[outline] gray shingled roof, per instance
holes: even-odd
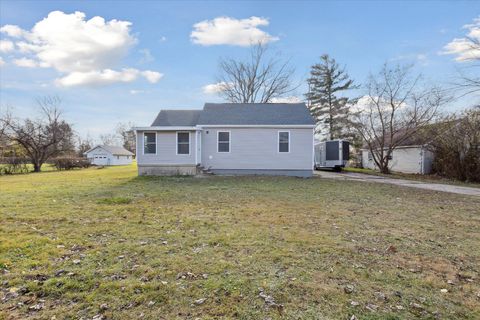
[[[152,124],[152,126],[195,126],[197,123],[200,114],[203,110],[161,110]]]
[[[263,104],[259,103],[244,104],[230,103],[206,103],[204,109],[199,118],[198,124],[203,125],[313,125],[315,123],[304,103],[267,103]]]
[[[89,150],[84,153],[85,154],[99,147],[102,148],[107,151],[113,155],[133,155],[133,153],[120,146],[114,146],[102,145],[98,145],[93,148]]]
[[[314,125],[315,123],[304,103],[252,103],[248,104],[228,103],[206,103],[203,110],[162,110],[152,124],[152,126],[185,126],[206,125]]]

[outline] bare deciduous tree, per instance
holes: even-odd
[[[90,136],[88,136],[85,138],[78,137],[77,142],[77,150],[78,150],[77,154],[79,157],[83,157],[85,152],[89,150],[93,147],[93,142]]]
[[[111,145],[109,146],[115,145],[119,145],[120,143],[120,139],[116,134],[110,133],[106,133],[108,134],[101,134],[99,137],[100,141],[102,145]]]
[[[59,108],[61,101],[59,98],[55,97],[46,97],[36,100],[41,110],[41,116],[37,119],[24,119],[23,121],[15,118],[9,113],[2,114],[0,117],[0,122],[4,128],[4,135],[11,141],[18,143],[24,150],[26,155],[32,164],[35,172],[39,172],[42,166],[47,160],[64,152],[69,152],[73,150],[73,131],[69,123],[62,119],[62,114]]]
[[[371,75],[366,86],[367,93],[356,105],[356,112],[352,115],[351,123],[366,143],[376,165],[382,173],[389,173],[389,164],[393,151],[410,137],[431,123],[439,113],[439,108],[449,100],[439,88],[423,88],[421,82],[421,76],[413,76],[411,66],[403,67],[399,66],[392,68],[385,64],[377,76]]]
[[[131,129],[136,126],[131,122],[127,122],[129,123],[118,123],[116,128],[116,132],[121,138],[123,143],[123,147],[131,152],[135,153],[136,151],[136,137],[135,132]]]
[[[245,61],[240,61],[230,58],[221,59],[219,66],[220,70],[220,74],[217,79],[219,87],[219,94],[228,101],[234,103],[267,103],[272,101],[272,99],[284,96],[295,89],[292,85],[292,78],[294,70],[290,65],[288,61],[283,62],[279,59],[268,56],[268,47],[262,43],[258,43],[252,47],[249,60]]]
[[[480,92],[480,77],[478,76],[479,72],[480,64],[480,36],[478,32],[480,26],[480,22],[477,22],[478,24],[476,28],[473,26],[469,33],[471,34],[460,40],[465,48],[463,51],[469,53],[462,61],[468,65],[458,70],[459,78],[456,83],[456,89],[461,91],[462,95],[466,95]],[[475,32],[474,30],[478,30]]]

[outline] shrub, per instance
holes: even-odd
[[[87,159],[75,157],[59,157],[51,160],[50,163],[58,170],[69,170],[77,168],[86,168],[90,166],[90,162]]]
[[[432,166],[433,171],[439,175],[449,178],[463,181],[476,182],[480,182],[480,106],[466,111],[458,116],[453,116],[447,119],[441,124],[437,126],[436,131],[431,135],[437,137],[432,140],[431,147],[435,157]]]
[[[28,173],[28,165],[29,161],[27,158],[19,157],[2,157],[4,158],[0,158],[0,175],[11,174],[24,173]]]

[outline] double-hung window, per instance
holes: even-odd
[[[188,155],[190,152],[190,133],[188,132],[177,132],[177,154],[184,154]]]
[[[156,154],[156,133],[144,133],[144,154]]]
[[[218,131],[217,136],[217,151],[226,153],[230,152],[230,132],[228,131]]]
[[[278,152],[283,153],[288,153],[290,148],[289,149],[290,132],[288,131],[281,131],[279,132],[278,133]]]

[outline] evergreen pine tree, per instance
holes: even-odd
[[[335,60],[325,53],[321,58],[320,63],[313,65],[310,72],[310,78],[308,79],[309,91],[306,95],[307,105],[312,115],[316,119],[317,125],[317,133],[322,133],[330,140],[343,138],[349,135],[347,128],[348,122],[349,107],[351,103],[350,98],[338,96],[340,92],[351,89],[355,89],[356,87],[345,70],[339,66]]]

